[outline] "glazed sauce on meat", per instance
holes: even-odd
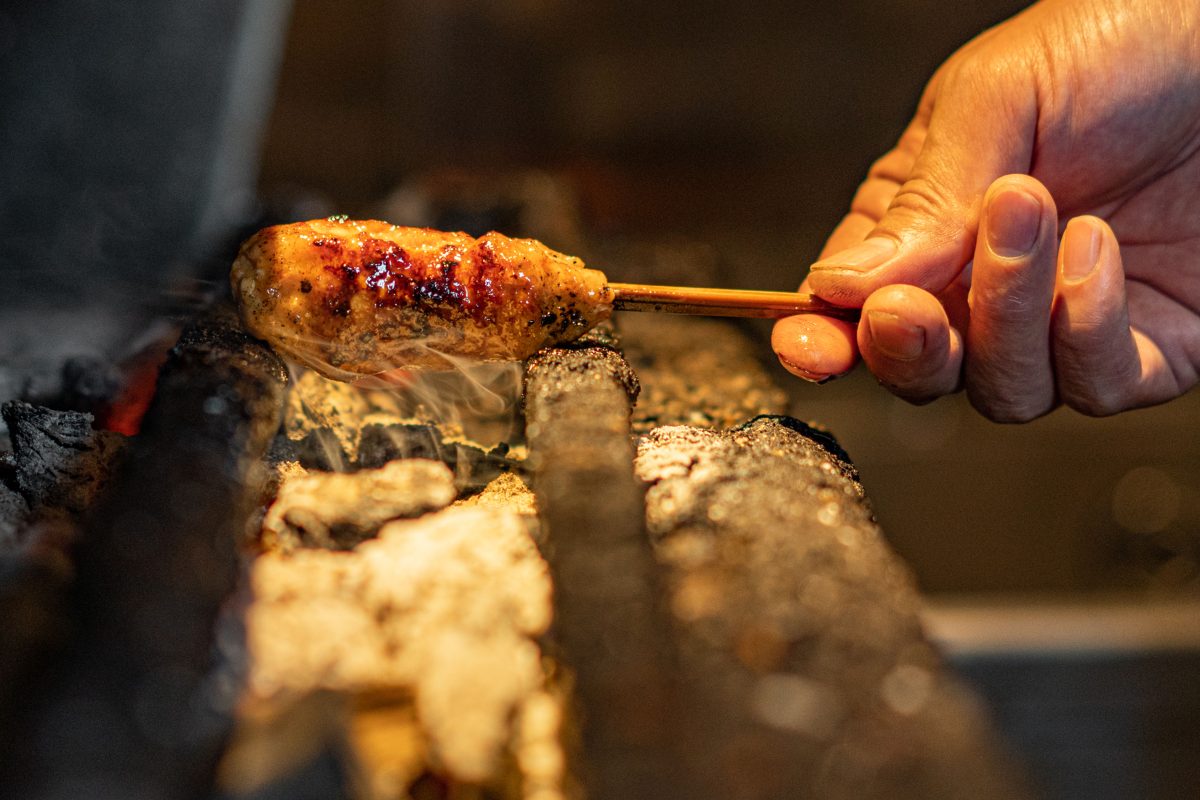
[[[265,228],[244,244],[230,276],[247,327],[286,354],[336,378],[404,368],[446,368],[446,356],[488,359],[521,359],[549,344],[574,339],[611,313],[611,298],[603,274],[529,239],[512,239],[494,232],[478,239],[462,234],[393,226],[381,222],[328,219]]]

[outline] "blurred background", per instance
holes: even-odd
[[[15,1],[0,9],[0,176],[0,265],[6,276],[0,389],[15,386],[38,363],[82,350],[108,354],[134,346],[142,327],[219,289],[237,238],[265,219],[404,209],[418,187],[537,174],[565,194],[588,236],[546,243],[602,263],[606,242],[697,248],[704,256],[692,282],[765,289],[793,289],[845,209],[871,161],[892,145],[935,67],[968,39],[1026,5],[1012,0],[847,0],[843,2],[566,0],[324,0],[68,2]],[[917,409],[893,399],[862,371],[823,387],[804,385],[778,368],[766,344],[767,326],[749,326],[798,417],[826,425],[855,459],[884,530],[930,599],[930,628],[983,691],[1053,797],[1096,797],[1176,795],[1200,703],[1195,670],[1200,643],[1200,393],[1164,406],[1097,421],[1063,410],[1023,427],[1003,427],[981,420],[960,396]],[[625,264],[615,279],[652,278]]]

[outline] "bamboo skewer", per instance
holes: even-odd
[[[789,292],[662,286],[625,283],[609,283],[608,287],[614,294],[613,308],[622,310],[732,317],[780,318],[800,314],[817,314],[853,322],[859,319],[859,309],[835,306],[810,294]]]

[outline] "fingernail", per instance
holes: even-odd
[[[789,372],[794,375],[812,383],[823,384],[831,380],[836,376],[830,374],[813,372],[798,364],[782,355],[776,354],[782,366]]]
[[[1097,226],[1080,219],[1075,219],[1068,224],[1063,236],[1062,247],[1062,273],[1065,282],[1075,284],[1083,282],[1095,269],[1098,264],[1101,239]]]
[[[925,328],[903,322],[897,315],[881,311],[868,311],[865,317],[874,348],[890,358],[902,361],[912,361],[920,356],[925,346]]]
[[[811,269],[817,271],[827,270],[846,271],[862,273],[868,272],[882,265],[895,256],[898,248],[894,240],[884,237],[872,237],[859,244],[819,261],[812,265]]]
[[[1042,206],[1040,199],[1026,191],[1013,187],[1006,187],[995,192],[988,202],[986,226],[988,247],[997,256],[1003,258],[1016,258],[1026,254],[1032,250],[1037,240],[1041,224]]]

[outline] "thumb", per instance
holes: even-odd
[[[838,305],[859,306],[877,289],[894,284],[909,284],[936,294],[951,284],[973,255],[981,200],[992,180],[1006,174],[1030,171],[1037,116],[1037,92],[1030,71],[1014,67],[1011,55],[1001,62],[977,52],[962,60],[948,62],[929,85],[916,116],[896,149],[879,160],[859,191],[845,225],[855,220],[860,231],[866,228],[864,217],[875,221],[861,242],[812,264],[808,280],[813,293]]]

